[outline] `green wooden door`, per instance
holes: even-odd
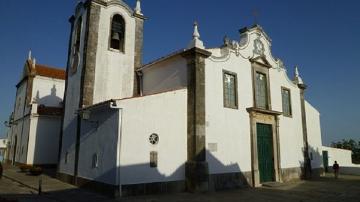
[[[272,125],[258,123],[257,126],[257,143],[258,159],[259,169],[260,179],[260,183],[265,182],[274,181],[274,170],[273,149],[273,144],[272,129]]]

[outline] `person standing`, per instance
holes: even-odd
[[[338,165],[337,161],[335,161],[332,168],[333,168],[335,179],[337,179],[339,174],[339,163]]]

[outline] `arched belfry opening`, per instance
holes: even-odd
[[[124,19],[121,15],[117,14],[113,16],[111,24],[110,43],[110,48],[113,49],[118,50],[122,52],[124,52],[125,34],[125,23]]]

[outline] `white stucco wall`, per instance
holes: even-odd
[[[134,72],[135,32],[135,18],[126,9],[121,6],[115,6],[102,7],[100,13],[98,38],[95,74],[94,97],[93,104],[107,100],[116,98],[119,99],[133,96]],[[125,32],[125,43],[124,54],[116,50],[109,50],[109,39],[111,27],[111,19],[116,14],[120,14],[124,19],[126,25]]]
[[[95,180],[104,183],[116,185],[118,181],[118,171],[117,165],[118,159],[118,142],[120,122],[119,113],[119,109],[110,109],[108,105],[102,107],[91,111],[90,119],[86,120],[82,120],[82,126],[80,144],[79,167],[79,176],[86,179]],[[98,167],[93,167],[93,157],[96,153],[98,157]]]
[[[27,83],[27,81],[23,81],[17,89],[16,94],[16,98],[14,108],[14,120],[17,120],[24,116],[24,107],[26,99]]]
[[[186,126],[187,121],[186,116],[187,91],[183,89],[175,91],[154,95],[116,101],[116,106],[108,105],[97,107],[90,109],[90,119],[86,120],[82,120],[82,131],[80,148],[79,169],[79,177],[114,185],[120,184],[132,184],[184,180],[185,176],[184,165],[187,159],[187,130]],[[158,168],[151,168],[149,164],[151,151],[158,151]],[[157,145],[151,145],[149,142],[149,136],[153,133],[157,133],[161,139]],[[92,168],[93,154],[98,154],[98,168]]]
[[[154,64],[148,67],[143,70],[143,94],[146,95],[177,89],[183,88],[187,86],[187,64],[186,59],[179,55],[168,59]]]
[[[253,53],[254,47],[254,40],[259,38],[264,45],[264,56],[273,68],[269,68],[270,95],[272,110],[282,112],[282,104],[281,87],[285,87],[291,90],[291,95],[292,117],[280,116],[280,126],[279,130],[280,146],[281,168],[292,168],[301,167],[303,160],[303,141],[300,100],[300,91],[296,85],[290,80],[286,74],[286,70],[281,67],[279,61],[275,60],[272,55],[270,49],[271,45],[264,35],[259,36],[257,31],[249,31],[247,42],[237,51],[231,50],[209,49],[213,54],[206,62],[205,74],[206,76],[206,121],[207,147],[209,143],[217,143],[217,151],[213,152],[208,152],[208,157],[210,173],[220,173],[244,171],[251,171],[250,127],[249,114],[245,108],[253,107],[252,72],[251,64],[249,59],[257,56]],[[237,74],[238,101],[239,109],[234,109],[224,108],[223,101],[223,69]]]
[[[62,107],[61,103],[63,99],[64,93],[65,84],[65,80],[57,79],[50,78],[41,76],[36,76],[33,81],[32,95],[32,99],[31,100],[36,102],[38,105],[42,105],[54,107]]]
[[[0,162],[3,162],[5,160],[7,153],[7,144],[8,140],[6,139],[0,139]]]
[[[5,149],[7,146],[7,141],[9,140],[5,139],[0,139],[0,149]]]
[[[321,129],[320,124],[320,114],[310,103],[306,102],[305,103],[306,115],[307,129],[308,139],[309,149],[311,160],[312,168],[321,168],[323,167],[322,148]]]
[[[252,106],[252,90],[251,67],[249,62],[241,59],[232,54],[226,62],[214,62],[211,60],[206,60],[205,74],[206,112],[206,141],[207,145],[213,143],[217,144],[217,151],[213,152],[208,151],[207,156],[207,160],[209,163],[209,174],[235,172],[245,172],[251,170],[250,130],[250,126],[249,115],[245,108]],[[234,109],[224,108],[223,99],[223,70],[231,71],[237,74],[238,88],[238,99],[239,109]]]
[[[340,167],[339,172],[342,174],[352,175],[356,175],[360,176],[360,165],[358,164],[353,164],[352,161],[352,151],[348,150],[335,148],[327,147],[323,146],[322,149],[324,151],[328,151],[328,168],[331,173],[332,171],[332,167],[335,161],[337,161]]]
[[[117,102],[117,106],[122,109],[122,118],[120,148],[120,168],[121,184],[131,184],[157,182],[183,180],[185,179],[185,170],[184,165],[187,159],[187,89],[180,90],[138,98],[121,100]],[[158,151],[158,168],[151,168],[149,164],[151,151]],[[159,143],[155,145],[150,144],[149,137],[153,133],[159,134]]]
[[[52,165],[57,164],[58,160],[59,145],[59,141],[61,129],[61,117],[49,116],[44,116],[32,115],[31,122],[29,134],[29,146],[27,158],[27,164],[46,165]]]
[[[77,126],[77,110],[79,109],[79,105],[81,80],[81,75],[83,64],[83,58],[80,58],[79,65],[75,74],[69,73],[67,80],[67,88],[65,93],[66,99],[65,103],[64,116],[62,144],[59,168],[59,172],[67,174],[74,175],[75,155],[75,146]],[[82,19],[82,28],[80,44],[80,55],[83,55],[84,47],[85,30],[87,21],[87,12],[83,10],[79,15],[75,21],[75,25],[78,21],[80,15]],[[75,42],[75,35],[76,29],[74,29],[72,35],[71,41],[73,45]],[[65,154],[69,154],[67,156],[68,163],[65,164]],[[67,67],[70,71],[71,67]]]
[[[275,69],[271,69],[270,72],[271,98],[273,110],[282,112],[282,104],[281,87],[285,87],[290,89],[291,101],[292,117],[281,116],[279,121],[280,125],[279,129],[281,165],[282,168],[290,168],[299,167],[302,165],[304,157],[303,156],[303,139],[302,118],[301,111],[300,90],[292,82],[288,80],[286,73],[283,70],[279,72],[279,71]]]
[[[352,151],[348,150],[335,148],[327,147],[323,146],[322,149],[324,151],[328,151],[328,162],[330,167],[332,166],[335,161],[337,161],[340,166],[349,166],[349,167],[353,166],[352,159],[351,154],[352,156]]]

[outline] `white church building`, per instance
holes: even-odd
[[[61,152],[58,168],[58,178],[82,187],[88,187],[119,196],[154,193],[188,191],[193,192],[234,188],[248,185],[255,186],[270,182],[283,182],[320,175],[322,171],[320,113],[304,99],[307,85],[301,79],[297,68],[293,78],[289,78],[285,67],[280,59],[274,57],[271,52],[272,41],[261,27],[257,25],[240,30],[239,40],[224,39],[224,43],[220,47],[208,49],[201,40],[197,24],[194,25],[193,39],[180,50],[147,64],[142,65],[143,27],[145,19],[138,0],[134,10],[121,0],[88,0],[78,4],[75,13],[70,19],[72,29],[69,49],[61,142]]]
[[[19,83],[15,86],[17,87],[14,110],[8,123],[9,131],[8,129],[9,152],[6,160],[15,165],[33,165],[47,167],[56,167],[58,162],[60,134],[61,130],[61,119],[63,112],[63,99],[65,84],[65,71],[39,64],[36,64],[36,60],[31,57],[31,53],[29,53],[29,58],[25,62],[22,74]]]

